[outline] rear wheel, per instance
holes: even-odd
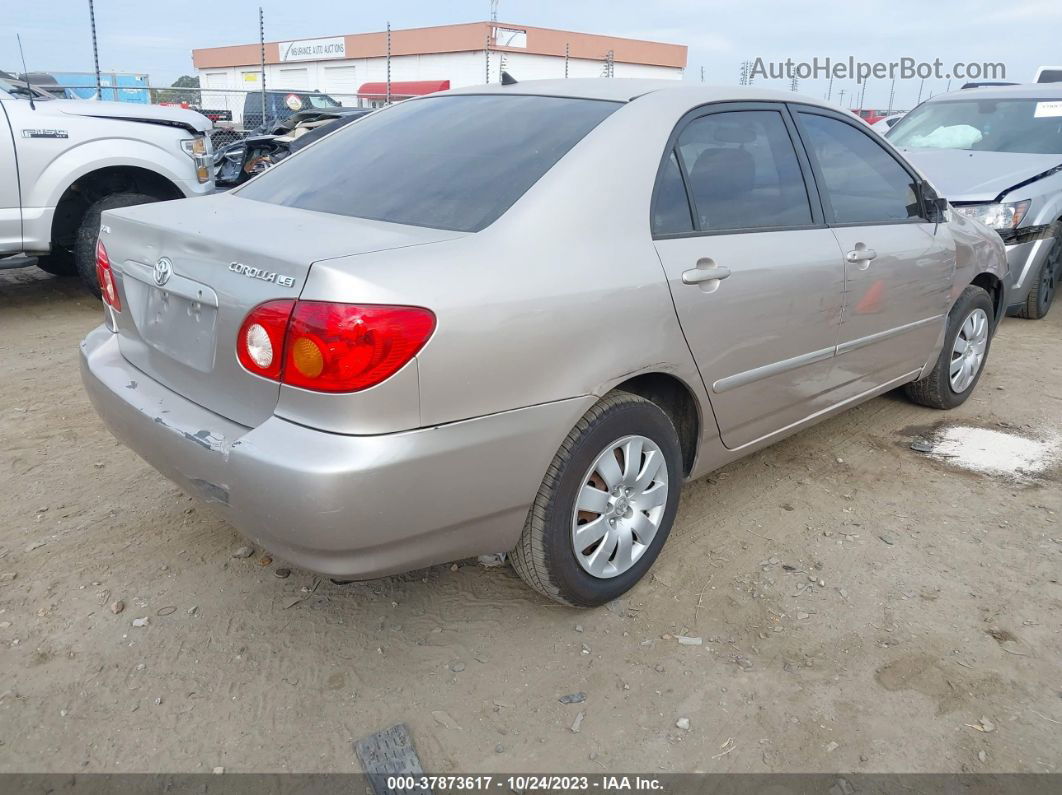
[[[932,370],[925,377],[906,386],[906,393],[912,401],[932,408],[949,409],[961,405],[973,391],[983,371],[991,342],[994,311],[992,300],[984,289],[970,285],[962,293],[950,312],[944,345]]]
[[[78,229],[74,251],[74,260],[76,271],[84,285],[97,297],[101,296],[95,268],[96,258],[96,242],[99,234],[102,212],[106,210],[158,201],[155,197],[146,194],[131,192],[123,192],[107,196],[91,204],[88,208]]]
[[[1036,281],[1032,286],[1025,301],[1019,308],[1017,312],[1018,317],[1029,319],[1041,319],[1049,312],[1062,278],[1062,240],[1056,239],[1051,252],[1042,265]]]
[[[588,607],[604,604],[630,589],[652,565],[669,534],[677,508],[683,477],[682,460],[678,435],[668,415],[654,403],[630,393],[613,392],[592,407],[567,436],[551,464],[528,515],[520,541],[510,557],[517,572],[532,588],[563,604]]]

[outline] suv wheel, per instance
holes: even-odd
[[[1056,239],[1052,250],[1041,266],[1036,283],[1032,285],[1025,302],[1020,307],[1016,313],[1018,317],[1029,319],[1041,319],[1048,313],[1062,278],[1062,240]]]
[[[993,331],[992,322],[994,311],[992,300],[984,289],[970,285],[962,293],[949,314],[948,326],[943,347],[933,368],[924,378],[906,385],[905,389],[909,398],[916,403],[937,409],[950,409],[961,405],[973,391],[982,373],[988,354]]]
[[[520,540],[511,557],[516,572],[534,589],[563,604],[586,607],[604,604],[632,588],[651,566],[669,534],[675,516],[684,475],[678,435],[668,415],[653,402],[629,393],[615,391],[593,406],[567,436],[551,464],[528,515]]]
[[[96,244],[99,234],[102,212],[106,210],[158,201],[155,197],[134,192],[112,194],[91,204],[87,210],[78,229],[74,252],[74,259],[77,272],[82,282],[96,297],[100,297],[101,293],[96,274]]]

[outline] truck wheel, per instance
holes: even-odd
[[[1048,313],[1062,278],[1062,239],[1056,239],[1051,252],[1042,264],[1035,283],[1031,286],[1025,302],[1021,305],[1016,314],[1019,317],[1027,319],[1041,319]]]
[[[961,405],[973,391],[981,375],[988,356],[993,331],[992,324],[994,309],[991,298],[984,289],[971,285],[966,287],[950,311],[944,345],[932,370],[924,378],[906,385],[905,390],[908,397],[914,402],[931,408],[950,409]]]
[[[91,204],[87,210],[78,229],[74,252],[74,260],[77,273],[86,287],[97,297],[102,297],[96,274],[96,244],[99,233],[102,212],[109,209],[131,206],[158,201],[156,197],[134,192],[126,192],[109,195]]]
[[[683,476],[679,437],[668,415],[652,401],[619,390],[604,397],[585,414],[567,436],[553,460],[529,512],[522,535],[510,558],[516,571],[530,587],[564,605],[587,607],[605,604],[630,589],[653,564],[670,531],[677,509]]]
[[[54,249],[49,255],[41,255],[37,257],[37,267],[50,274],[60,277],[76,276],[78,272],[75,264],[73,252],[66,249]]]

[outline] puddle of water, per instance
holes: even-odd
[[[1004,432],[969,426],[951,426],[942,428],[935,433],[927,454],[951,465],[987,475],[1001,476],[1019,480],[1036,475],[1049,469],[1059,460],[1060,447],[1058,438],[1042,441]]]

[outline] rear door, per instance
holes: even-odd
[[[735,449],[802,420],[834,403],[834,378],[830,370],[840,324],[844,270],[837,243],[824,221],[805,155],[796,144],[796,130],[785,106],[777,103],[715,104],[692,112],[678,125],[663,159],[653,199],[653,229],[656,248],[664,268],[683,329],[711,399],[723,443]]]
[[[0,255],[22,251],[22,221],[18,169],[13,134],[13,128],[7,108],[17,109],[17,100],[12,99],[0,89]]]
[[[826,217],[845,257],[845,298],[837,365],[848,381],[845,394],[852,397],[923,367],[946,319],[955,267],[955,243],[946,225],[930,222],[920,200],[919,179],[863,124],[826,109],[795,107],[797,118],[814,170]]]

